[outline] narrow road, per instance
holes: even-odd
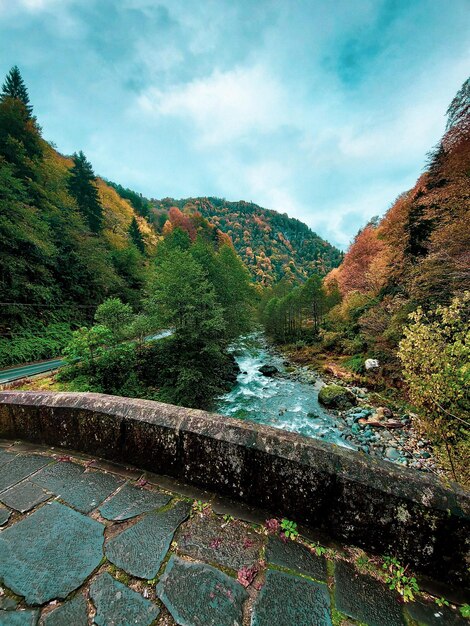
[[[13,381],[54,370],[65,364],[65,360],[59,358],[48,360],[25,365],[19,365],[11,368],[0,370],[0,384],[8,383]],[[151,335],[145,338],[145,341],[157,340],[172,334],[172,331],[166,330],[154,335]]]
[[[19,379],[24,378],[49,371],[59,368],[66,362],[60,358],[51,360],[39,362],[27,365],[23,365],[3,370],[0,370],[0,384],[7,383]]]

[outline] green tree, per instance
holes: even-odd
[[[146,354],[153,354],[151,361],[162,363],[163,373],[158,369],[153,378],[160,378],[160,387],[159,396],[162,400],[192,407],[207,408],[216,394],[221,392],[226,381],[225,373],[230,367],[230,361],[225,352],[225,322],[223,318],[223,308],[217,301],[214,288],[208,279],[204,270],[188,251],[176,248],[167,252],[163,261],[159,264],[158,273],[148,303],[149,312],[161,328],[174,328],[174,335],[150,347]],[[143,367],[142,370],[148,374],[149,367]]]
[[[136,219],[133,215],[129,228],[129,234],[131,241],[142,254],[146,253],[145,252],[145,244]]]
[[[78,361],[84,364],[87,369],[91,372],[95,372],[95,360],[103,355],[106,348],[113,340],[112,332],[105,326],[101,325],[97,325],[90,328],[83,327],[74,332],[72,339],[65,350],[65,356],[68,362],[72,364]]]
[[[95,315],[95,322],[108,328],[111,332],[115,341],[119,341],[129,335],[129,325],[132,323],[134,316],[131,306],[122,302],[119,298],[109,298],[98,306]]]
[[[29,116],[31,116],[33,109],[31,105],[27,89],[18,67],[15,64],[11,69],[7,75],[2,86],[2,91],[0,95],[0,100],[3,100],[7,98],[14,98],[20,100],[23,104]]]
[[[81,151],[73,155],[73,160],[74,164],[70,172],[70,177],[68,185],[69,191],[75,199],[80,210],[86,219],[91,231],[98,234],[103,228],[103,208],[100,201],[94,173],[91,164],[86,158],[83,152]]]

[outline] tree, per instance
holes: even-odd
[[[87,220],[91,231],[98,234],[102,229],[103,225],[103,208],[100,201],[96,184],[96,178],[93,171],[91,163],[87,160],[83,152],[73,154],[73,159],[74,165],[70,171],[70,176],[68,184],[69,191],[75,199],[81,212]]]
[[[222,307],[217,301],[215,291],[199,263],[194,259],[189,251],[176,248],[168,251],[158,268],[158,273],[148,303],[148,312],[160,327],[174,329],[173,335],[148,348],[146,353],[151,356],[149,365],[155,369],[155,363],[161,363],[154,375],[154,386],[159,379],[159,396],[163,401],[175,403],[190,407],[208,408],[217,393],[222,393],[227,382],[226,374],[230,367],[230,360],[226,353],[225,326]],[[142,372],[148,372],[150,367],[144,366]]]
[[[31,106],[27,88],[24,82],[18,67],[16,65],[11,68],[10,73],[8,73],[2,86],[2,91],[0,95],[0,100],[2,101],[6,98],[14,98],[19,100],[23,103],[29,117],[32,115],[33,107]]]
[[[95,315],[95,322],[106,327],[110,330],[115,340],[118,341],[126,336],[127,332],[127,328],[132,322],[134,315],[132,309],[129,304],[125,304],[118,298],[109,298],[97,307]]]
[[[145,246],[143,238],[141,233],[139,229],[138,223],[134,215],[129,226],[129,235],[132,242],[143,255],[145,252]]]

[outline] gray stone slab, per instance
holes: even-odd
[[[188,502],[178,502],[175,506],[163,512],[149,513],[132,526],[107,542],[105,552],[108,559],[117,566],[134,576],[149,580],[155,577],[169,549],[174,533],[178,527],[188,516],[191,506]]]
[[[10,510],[2,506],[0,506],[0,526],[2,526],[6,524],[10,518],[11,512]]]
[[[120,491],[99,508],[101,516],[109,520],[120,521],[125,520],[164,506],[171,500],[171,496],[158,491],[151,491],[144,489],[140,489],[131,485],[126,484]]]
[[[0,449],[0,467],[6,464],[14,459],[17,455],[13,453]]]
[[[84,513],[88,513],[97,507],[122,484],[124,480],[112,474],[107,474],[103,472],[85,471],[82,466],[67,462],[59,462],[41,472],[34,477],[34,482],[51,491],[73,507]]]
[[[213,562],[237,570],[244,566],[251,567],[258,561],[260,549],[262,545],[262,537],[248,529],[242,524],[234,522],[224,525],[222,519],[196,515],[180,532],[177,540],[179,551],[195,558]]]
[[[266,550],[266,562],[300,573],[304,574],[321,581],[326,581],[327,575],[326,564],[325,559],[314,554],[306,547],[294,541],[289,540],[285,543],[278,538],[270,536]]]
[[[266,581],[253,607],[251,626],[293,625],[298,626],[331,626],[330,599],[327,586],[323,583],[319,583],[286,573],[274,570],[268,570],[266,574]]]
[[[199,563],[185,561],[173,555],[168,562],[166,569],[156,588],[157,594],[168,609],[176,622],[181,626],[238,626],[242,624],[243,618],[243,604],[248,597],[247,591],[235,580],[212,566]]]
[[[52,461],[50,458],[44,456],[34,455],[18,455],[3,466],[0,475],[0,493],[34,473]]]
[[[66,602],[46,615],[41,622],[41,626],[88,626],[88,611],[87,602],[82,594],[80,592],[72,599]]]
[[[433,603],[416,602],[414,603],[407,604],[406,609],[412,619],[419,623],[422,626],[468,626],[469,622],[458,613],[448,607],[440,607]]]
[[[335,566],[335,603],[338,610],[352,618],[365,623],[369,626],[404,626],[405,624],[402,607],[398,602],[397,597],[388,587],[372,577],[358,573],[354,566],[344,561],[338,561]]]
[[[158,617],[160,610],[157,606],[137,593],[116,580],[109,574],[105,572],[96,578],[90,586],[90,596],[97,610],[94,621],[97,626],[127,626],[134,624],[141,626],[148,626]]]
[[[26,480],[14,486],[0,494],[0,501],[11,508],[23,513],[28,511],[35,507],[38,504],[45,501],[51,497],[40,487],[28,480]]]
[[[56,598],[64,598],[81,584],[99,564],[103,555],[103,525],[57,502],[53,502],[44,506],[0,533],[0,577],[6,586],[16,593],[25,597],[27,604],[41,604]]]
[[[39,611],[35,610],[9,611],[0,611],[0,626],[36,626],[39,615]]]

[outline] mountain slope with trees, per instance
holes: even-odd
[[[61,155],[43,139],[24,83],[17,67],[13,67],[5,80],[0,98],[0,366],[57,355],[70,335],[71,327],[92,318],[95,309],[107,296],[116,296],[137,306],[140,301],[149,266],[148,255],[154,253],[157,237],[153,229],[141,215],[111,187],[95,176],[91,165],[82,152],[69,158]],[[138,246],[136,226],[143,242]]]
[[[306,225],[298,220],[272,210],[265,209],[251,202],[230,202],[223,199],[211,197],[176,200],[169,198],[153,202],[155,219],[163,220],[170,207],[176,207],[186,214],[199,213],[211,223],[232,239],[235,249],[250,271],[256,282],[264,286],[272,285],[283,278],[290,281],[305,280],[313,273],[324,275],[340,263],[342,254],[339,250],[321,238]]]

